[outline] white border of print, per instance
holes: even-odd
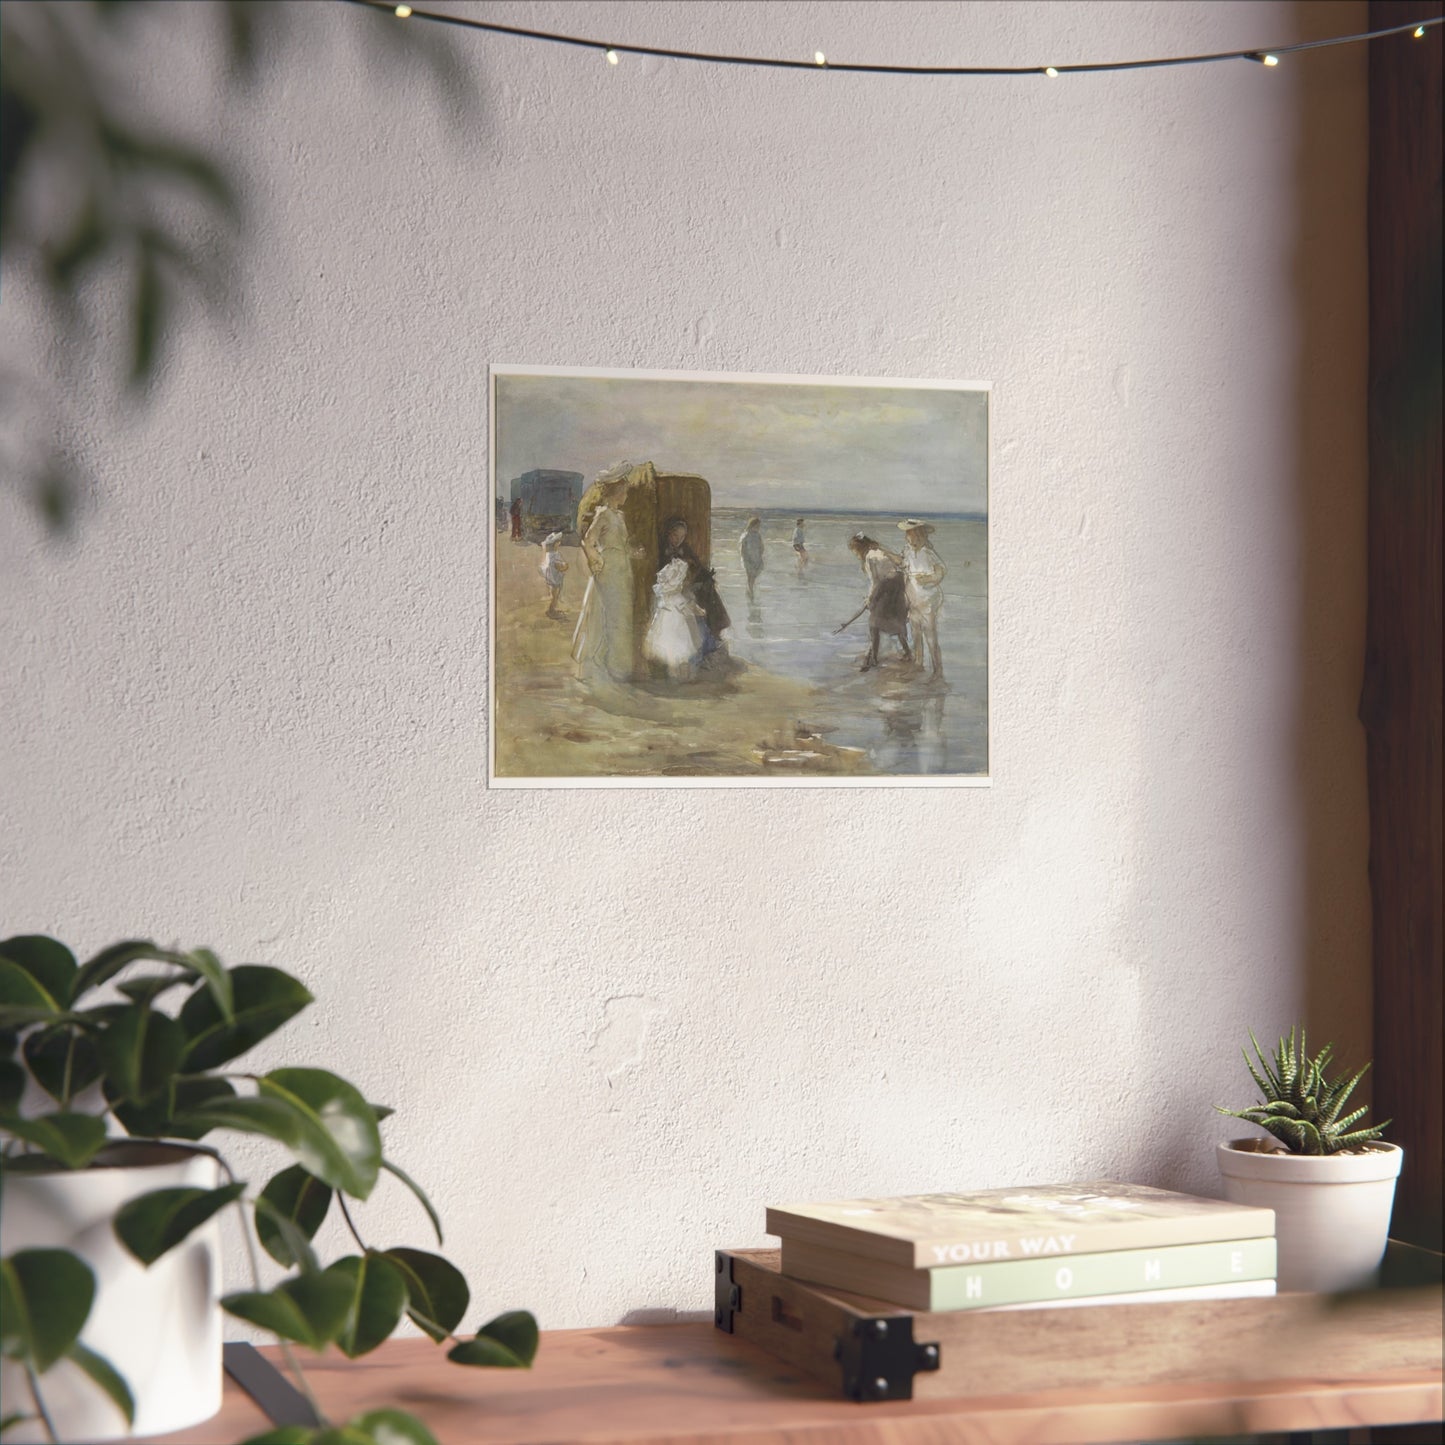
[[[962,380],[808,375],[501,364],[489,365],[487,391],[489,480],[485,529],[488,536],[487,577],[488,640],[487,789],[843,788],[992,787],[992,774],[916,774],[861,777],[627,777],[559,776],[498,777],[496,773],[496,586],[498,531],[496,525],[496,378],[500,376],[538,376],[624,378],[721,383],[762,383],[980,391],[990,393],[987,436],[988,554],[988,597],[986,649],[989,696],[988,758],[991,771],[994,754],[993,705],[994,640],[992,491],[993,487],[993,433],[992,382]]]

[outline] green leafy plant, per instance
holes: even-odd
[[[147,1267],[225,1207],[238,1208],[248,1240],[254,1288],[221,1299],[228,1313],[276,1335],[304,1393],[311,1397],[289,1343],[361,1357],[387,1339],[405,1315],[460,1365],[529,1367],[539,1342],[536,1321],[525,1310],[501,1314],[464,1338],[455,1334],[471,1304],[467,1281],[443,1255],[405,1246],[373,1248],[357,1230],[346,1200],[366,1200],[385,1173],[415,1194],[441,1246],[441,1222],[424,1192],[384,1152],[379,1124],[392,1110],[370,1103],[345,1078],[316,1067],[286,1067],[259,1074],[238,1071],[235,1060],[309,1006],[313,996],[297,979],[272,966],[225,966],[210,949],[171,950],[147,941],[118,942],[80,965],[69,948],[49,937],[30,935],[0,941],[0,1178],[37,1168],[82,1169],[124,1138],[186,1142],[216,1157],[227,1182],[217,1188],[165,1188],[136,1197],[117,1211],[112,1227],[124,1247]],[[23,1365],[33,1409],[53,1438],[42,1378],[61,1359],[73,1362],[133,1421],[131,1390],[111,1364],[79,1342],[97,1290],[90,1266],[65,1249],[22,1249],[0,1261],[0,1354]],[[336,1430],[317,1409],[322,1427],[270,1432],[256,1440],[297,1445],[336,1439],[433,1445],[423,1423],[399,1410],[372,1411]],[[293,1161],[253,1193],[206,1139],[226,1131],[260,1135],[282,1145]],[[334,1206],[358,1250],[323,1268],[311,1242]],[[250,1229],[263,1250],[291,1273],[271,1289],[261,1287]],[[32,1414],[7,1410],[0,1430]],[[47,1099],[40,1109],[22,1110],[33,1096]],[[81,1095],[99,1100],[94,1110],[81,1107]]]
[[[1381,1137],[1390,1120],[1372,1128],[1351,1129],[1368,1111],[1368,1105],[1343,1114],[1344,1105],[1370,1066],[1368,1062],[1349,1079],[1329,1080],[1325,1071],[1333,1055],[1333,1044],[1327,1044],[1313,1060],[1308,1055],[1304,1025],[1291,1029],[1288,1039],[1281,1038],[1271,1061],[1266,1059],[1251,1030],[1250,1038],[1261,1069],[1256,1069],[1246,1049],[1242,1053],[1263,1099],[1241,1111],[1217,1106],[1218,1112],[1252,1122],[1267,1130],[1291,1153],[1301,1155],[1328,1155],[1355,1148]]]

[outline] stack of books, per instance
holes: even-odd
[[[1061,1186],[1031,1186],[963,1194],[936,1194],[772,1207],[767,1210],[767,1231],[781,1239],[781,1272],[799,1280],[924,1311],[1017,1308],[1259,1296],[1275,1293],[1276,1257],[1274,1211],[1126,1183],[1105,1181]]]

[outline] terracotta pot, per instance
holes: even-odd
[[[216,1159],[182,1145],[121,1141],[106,1148],[83,1170],[6,1168],[0,1222],[0,1252],[7,1255],[25,1248],[66,1248],[85,1259],[96,1276],[96,1296],[80,1341],[107,1358],[128,1384],[136,1405],[133,1433],[139,1436],[173,1431],[203,1422],[219,1411],[222,1394],[219,1225],[215,1217],[147,1269],[121,1246],[110,1224],[119,1208],[133,1197],[159,1188],[219,1186]],[[124,1417],[102,1390],[71,1363],[62,1359],[40,1378],[41,1394],[62,1441],[108,1441],[128,1436]],[[0,1395],[9,1410],[31,1409],[22,1366],[6,1360],[0,1368]],[[38,1420],[6,1432],[6,1444],[46,1439]]]
[[[1226,1199],[1275,1211],[1279,1290],[1332,1292],[1368,1286],[1384,1254],[1403,1151],[1396,1145],[1375,1140],[1357,1153],[1311,1156],[1279,1152],[1272,1139],[1248,1138],[1218,1144],[1217,1155]]]

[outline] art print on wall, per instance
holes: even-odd
[[[983,383],[495,366],[491,371],[491,787],[979,785],[988,782],[988,386]]]

